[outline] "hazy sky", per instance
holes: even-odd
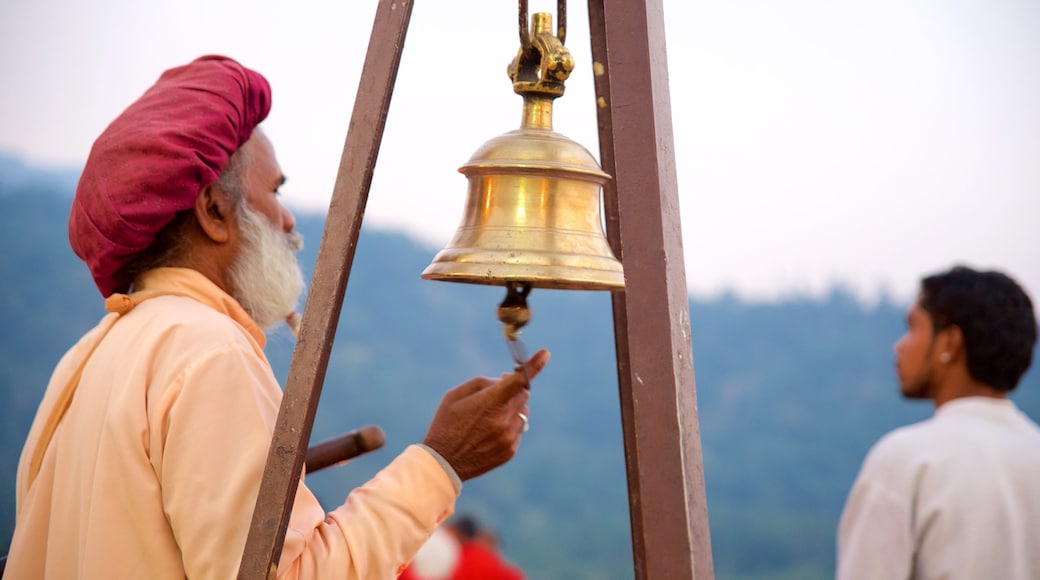
[[[883,288],[902,299],[911,297],[920,275],[960,262],[1008,270],[1040,301],[1040,4],[1034,0],[717,1],[665,0],[669,72],[688,284],[697,296],[732,290],[745,297],[768,298],[821,291],[837,281],[873,297]],[[265,74],[274,88],[274,106],[266,125],[289,181],[282,192],[297,209],[324,210],[331,194],[377,1],[316,2],[183,0],[178,2],[35,0],[0,3],[0,149],[42,166],[81,166],[96,135],[166,69],[207,53],[224,53]],[[518,47],[515,0],[417,1],[364,223],[406,229],[438,248],[448,241],[461,215],[466,183],[457,170],[484,141],[519,127],[521,105],[504,71]],[[578,65],[556,107],[555,129],[597,152],[586,3],[571,2],[567,43]],[[531,11],[555,11],[556,2],[531,0]]]

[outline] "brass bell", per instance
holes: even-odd
[[[468,192],[463,217],[449,245],[438,253],[422,275],[423,279],[510,286],[522,283],[533,287],[557,289],[611,290],[624,288],[623,267],[613,254],[604,234],[602,212],[601,187],[611,177],[604,173],[588,150],[552,129],[552,101],[563,94],[563,83],[573,68],[573,60],[559,38],[552,34],[552,18],[548,13],[533,14],[529,44],[523,45],[508,69],[515,90],[524,100],[521,128],[486,141],[459,170],[468,178]]]

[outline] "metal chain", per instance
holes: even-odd
[[[528,282],[508,282],[507,287],[507,295],[497,310],[498,319],[502,322],[506,344],[516,366],[515,370],[522,372],[529,388],[530,382],[526,367],[527,356],[525,346],[520,337],[521,329],[531,319],[531,314],[526,302],[526,298],[533,286]]]

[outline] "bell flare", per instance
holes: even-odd
[[[481,242],[477,238],[495,237],[501,239],[527,238],[529,242],[525,250],[516,247],[450,246],[440,251],[422,274],[422,279],[488,285],[505,285],[511,282],[526,282],[537,288],[572,290],[620,290],[624,288],[624,274],[620,263],[610,254],[609,249],[600,247],[600,239],[575,233],[535,232],[528,230],[484,230],[480,232],[459,231],[459,235],[467,237],[476,242]],[[537,249],[538,245],[550,247],[566,246],[566,249]]]
[[[468,187],[463,216],[452,240],[438,253],[422,275],[423,279],[493,285],[526,282],[539,289],[618,290],[624,288],[623,266],[615,257],[604,233],[601,196],[602,186],[610,179],[584,147],[551,130],[526,126],[490,140],[480,147],[460,170],[467,177]]]
[[[539,168],[498,167],[496,171],[468,170],[469,187],[462,220],[448,246],[439,252],[423,273],[423,279],[484,284],[506,285],[510,282],[530,282],[534,287],[558,289],[613,290],[624,288],[623,266],[615,257],[603,231],[600,192],[605,176],[590,178],[590,173],[561,170],[543,163]]]

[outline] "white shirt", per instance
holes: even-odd
[[[1040,580],[1040,428],[1009,400],[967,396],[942,405],[931,419],[895,430],[878,441],[867,456],[849,497],[839,526],[837,580],[869,579],[964,580]]]

